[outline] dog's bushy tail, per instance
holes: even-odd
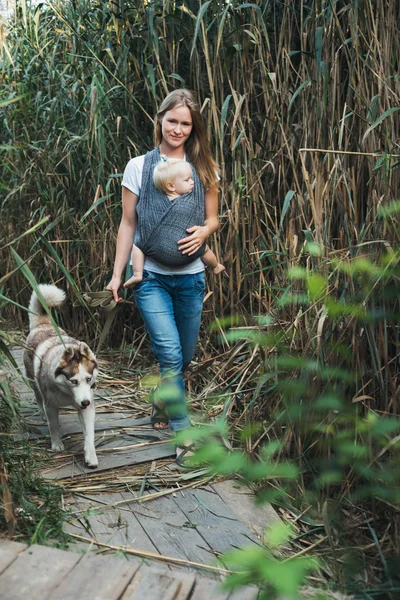
[[[35,292],[33,291],[29,305],[29,324],[30,330],[44,324],[50,324],[51,322],[48,316]],[[60,306],[66,300],[66,293],[55,285],[41,284],[38,287],[46,303],[49,308]]]

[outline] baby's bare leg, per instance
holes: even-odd
[[[225,267],[220,263],[218,263],[217,259],[214,253],[208,246],[206,246],[206,250],[205,252],[201,258],[204,264],[212,270],[214,274],[218,274],[225,270]]]
[[[145,259],[145,256],[141,250],[134,245],[132,252],[132,265],[134,273],[132,277],[124,283],[123,287],[127,288],[132,287],[136,285],[142,281],[143,277],[143,271]]]

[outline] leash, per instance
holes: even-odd
[[[113,294],[111,290],[104,290],[96,292],[86,292],[82,294],[82,298],[89,308],[102,308],[107,314],[106,321],[102,330],[100,336],[96,349],[96,354],[98,353],[108,334],[117,313],[116,307],[117,309],[118,304],[114,299]],[[73,304],[75,306],[80,302],[78,301]]]

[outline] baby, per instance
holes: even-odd
[[[171,158],[169,159],[162,159],[159,164],[155,167],[153,176],[155,186],[160,190],[166,194],[171,201],[179,196],[190,193],[195,185],[192,176],[192,169],[189,163],[181,159]],[[124,287],[131,287],[136,285],[142,281],[145,256],[141,250],[134,245],[132,252],[132,265],[134,274],[124,285]],[[214,274],[218,274],[225,270],[224,266],[218,262],[215,255],[207,245],[206,249],[201,258],[204,264],[212,270]]]

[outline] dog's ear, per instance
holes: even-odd
[[[59,367],[62,368],[64,367],[73,359],[74,355],[74,348],[71,346],[67,345],[64,350],[59,362]]]
[[[86,358],[91,361],[96,362],[96,358],[95,356],[86,343],[82,342],[81,342],[79,346],[79,353]]]
[[[69,363],[73,358],[74,356],[74,348],[71,346],[67,345],[64,350],[59,361],[59,363],[55,371],[55,377],[57,377]]]

